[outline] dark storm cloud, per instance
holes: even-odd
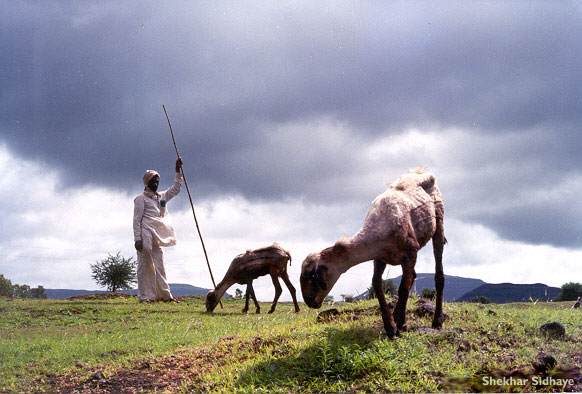
[[[578,155],[582,145],[577,132],[570,129],[549,131],[545,129],[494,135],[454,135],[446,138],[456,143],[457,153],[443,164],[449,171],[442,173],[441,187],[444,192],[448,212],[465,221],[483,224],[493,229],[504,238],[536,244],[547,244],[575,248],[582,244],[582,212],[577,201],[582,189],[582,177]]]
[[[519,224],[534,211],[539,211],[538,201],[513,212],[515,227],[507,224],[508,216],[478,210],[473,202],[484,196],[499,204],[516,194],[579,174],[582,115],[581,91],[582,37],[581,10],[574,2],[449,3],[442,5],[374,2],[238,4],[228,2],[192,3],[145,3],[13,2],[3,6],[0,41],[0,139],[20,156],[39,160],[64,171],[67,184],[90,183],[137,189],[144,169],[157,168],[166,179],[171,178],[174,154],[161,104],[169,110],[192,187],[199,196],[238,192],[250,198],[329,198],[323,188],[341,178],[347,182],[363,173],[360,147],[375,143],[377,139],[412,127],[438,129],[460,128],[477,137],[507,135],[500,146],[493,137],[486,156],[475,146],[466,153],[451,145],[459,167],[495,170],[498,162],[538,163],[537,172],[525,185],[516,180],[508,187],[490,171],[486,181],[471,179],[469,189],[484,192],[469,200],[450,198],[464,217],[484,222],[515,239],[535,239]],[[576,243],[575,228],[570,230],[568,246]],[[532,146],[530,138],[543,136],[544,143]]]

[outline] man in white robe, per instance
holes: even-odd
[[[133,226],[135,246],[138,258],[137,276],[138,280],[138,298],[140,302],[151,302],[160,300],[167,301],[174,301],[166,277],[164,262],[164,255],[162,247],[174,246],[176,242],[175,232],[169,221],[166,203],[180,192],[183,179],[181,171],[182,159],[178,158],[175,168],[175,177],[173,185],[168,189],[159,193],[157,191],[160,179],[159,173],[152,170],[147,170],[143,177],[143,182],[145,186],[144,192],[134,199],[134,211]]]

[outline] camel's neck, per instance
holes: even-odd
[[[346,252],[343,256],[334,263],[342,274],[343,273],[350,269],[350,268],[363,262],[369,261],[378,258],[381,252],[380,248],[376,245],[364,241],[360,238],[359,233],[345,240]]]

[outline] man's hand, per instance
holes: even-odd
[[[140,241],[135,241],[135,249],[139,251],[142,251],[143,249],[143,241],[139,240]]]
[[[181,157],[179,157],[176,162],[175,169],[176,172],[180,172],[181,168],[182,168],[183,162]]]

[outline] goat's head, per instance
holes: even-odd
[[[211,312],[215,309],[218,304],[219,300],[217,296],[216,295],[214,290],[210,290],[206,297],[205,303],[207,312]]]
[[[325,256],[321,253],[312,253],[303,261],[300,279],[301,289],[304,301],[310,308],[320,308],[325,298],[341,274],[325,261]]]

